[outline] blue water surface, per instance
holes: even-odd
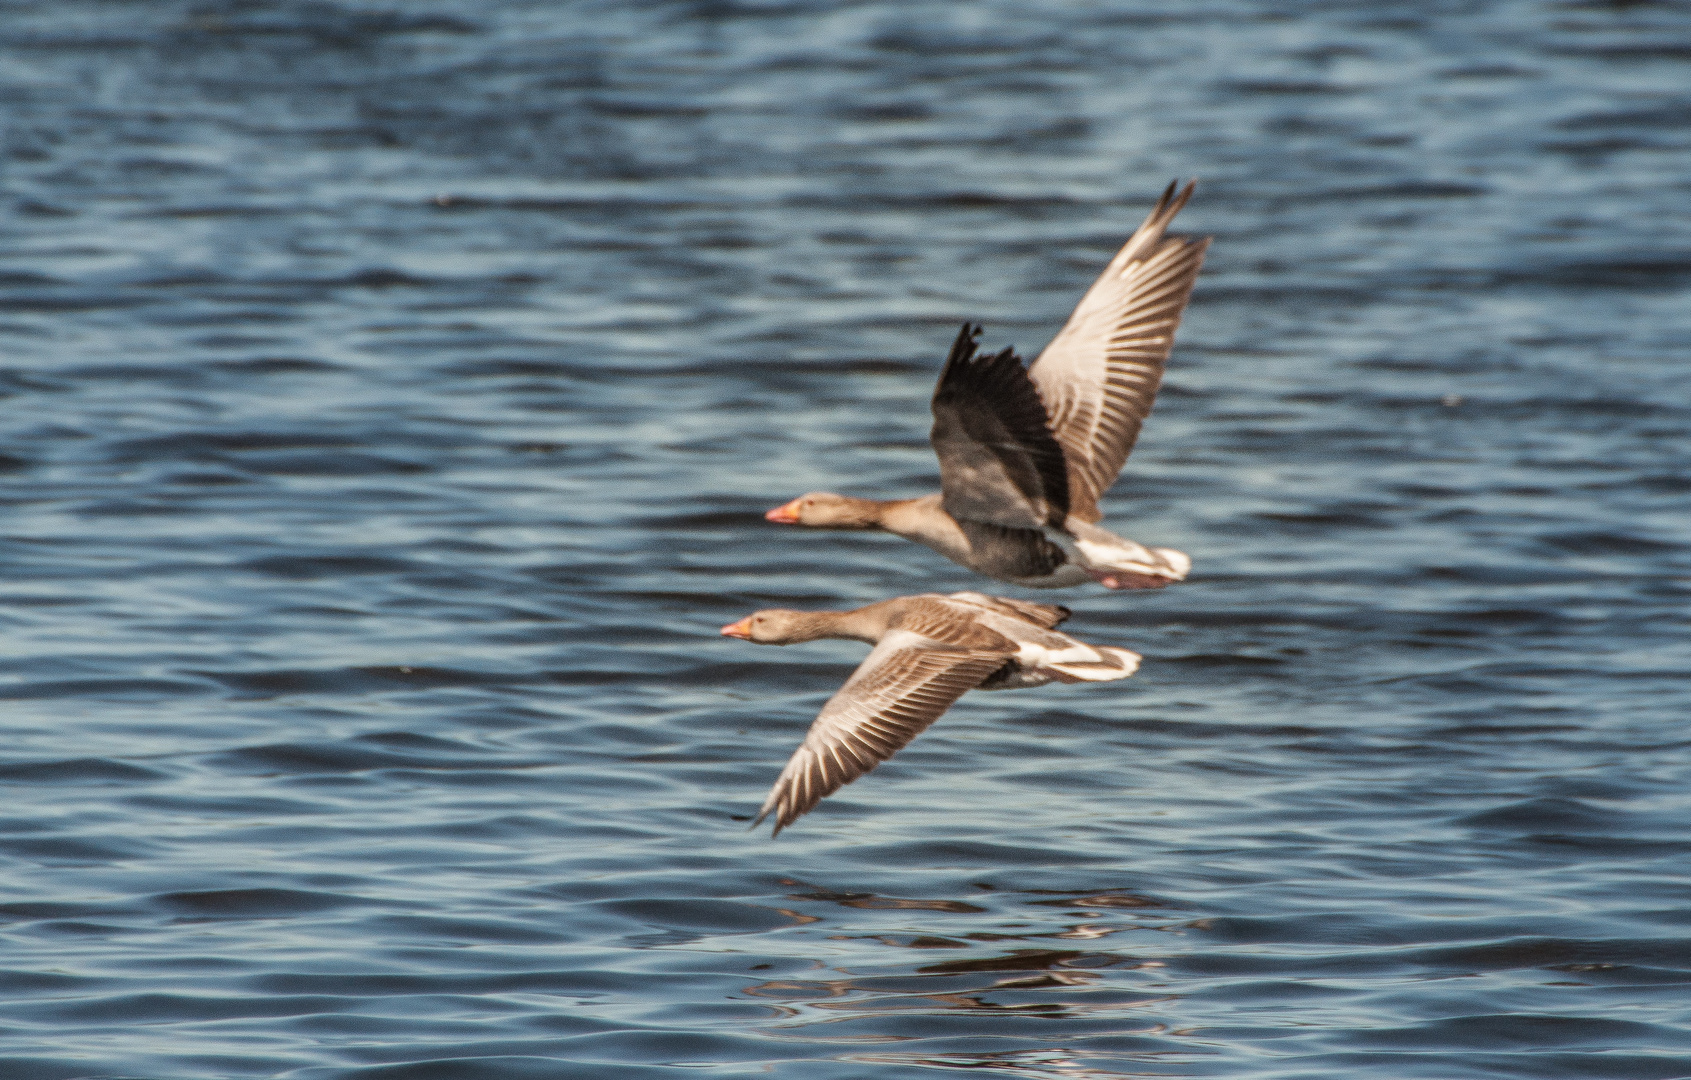
[[[1691,1077],[1691,8],[1680,2],[932,2],[407,0],[16,1],[0,5],[0,613],[0,1076],[7,1080],[550,1080],[1231,1077],[1461,1080]],[[864,651],[844,641],[762,650],[715,633],[758,606],[833,607],[982,583],[927,550],[886,536],[779,529],[760,511],[815,487],[891,498],[932,489],[926,396],[960,321],[984,321],[984,345],[1036,352],[1169,179],[1201,183],[1180,225],[1216,237],[1155,415],[1106,510],[1123,533],[1192,553],[1193,579],[1156,595],[1069,590],[1075,634],[1146,655],[1131,682],[968,697],[902,755],[773,840],[744,826],[814,713]]]

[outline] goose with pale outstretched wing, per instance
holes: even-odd
[[[767,519],[780,523],[839,529],[880,529],[917,541],[986,576],[1029,587],[1054,588],[1096,581],[1112,589],[1156,588],[1185,578],[1191,559],[1173,548],[1150,548],[1101,528],[1099,500],[1115,481],[1149,414],[1209,240],[1168,235],[1166,229],[1194,191],[1171,184],[1154,209],[1090,288],[1060,332],[1029,367],[1009,348],[994,354],[977,353],[978,327],[965,323],[952,347],[934,394],[931,440],[940,464],[942,492],[914,499],[874,500],[814,491],[767,512]]]
[[[834,791],[866,774],[908,744],[969,690],[1015,689],[1059,682],[1107,681],[1129,677],[1141,658],[1127,649],[1086,644],[1054,629],[1070,615],[1066,608],[964,592],[946,596],[931,594],[896,598],[846,612],[760,611],[722,628],[721,634],[764,644],[789,644],[828,638],[855,639],[875,646],[840,690],[830,698],[775,783],[753,826],[773,814],[775,835]]]

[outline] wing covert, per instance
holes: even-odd
[[[948,598],[1002,614],[1025,620],[1045,629],[1053,629],[1071,617],[1072,611],[1065,606],[1039,603],[1010,598],[990,596],[973,591],[950,594]]]

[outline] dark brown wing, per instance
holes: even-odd
[[[965,322],[953,346],[933,395],[931,441],[940,462],[944,508],[952,517],[1025,530],[1062,524],[1069,512],[1068,473],[1062,449],[1047,423],[1045,407],[1023,364],[1010,348],[996,354],[975,354],[975,341],[980,329]]]
[[[918,634],[903,630],[891,630],[819,713],[803,742],[782,771],[752,826],[775,814],[774,835],[816,806],[823,798],[870,771],[900,750],[948,709],[954,701],[1003,666],[1010,654],[1000,651],[983,652],[935,647]]]
[[[1191,184],[1177,194],[1172,183],[1153,211],[1102,272],[1059,333],[1027,371],[1049,412],[1050,422],[1067,460],[1070,512],[1084,522],[1100,521],[1099,500],[1115,481],[1154,402],[1175,335],[1210,240],[1164,236],[1164,232],[1194,190]]]

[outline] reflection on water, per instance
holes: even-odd
[[[934,1055],[930,1056],[877,1054],[860,1056],[858,1060],[868,1063],[905,1067],[920,1066],[960,1070],[985,1070],[1030,1077],[1071,1078],[1075,1080],[1113,1080],[1124,1077],[1160,1077],[1190,1075],[1175,1068],[1179,1063],[1172,1055],[1156,1055],[1153,1060],[1171,1067],[1154,1071],[1123,1071],[1090,1067],[1086,1062],[1089,1055],[1058,1049],[1021,1052]]]
[[[10,5],[0,39],[0,605],[5,752],[0,758],[0,1075],[7,1080],[654,1080],[686,1074],[832,1080],[934,1075],[1502,1078],[1691,1076],[1686,919],[1691,401],[1685,384],[1691,15],[1672,3],[1055,5],[705,0],[642,4],[341,0]],[[921,494],[934,484],[925,402],[956,325],[984,321],[986,346],[1037,350],[1168,179],[1203,178],[1181,225],[1217,236],[1156,411],[1108,508],[1109,521],[1194,555],[1193,579],[1156,595],[1064,594],[1084,637],[1144,653],[1142,672],[1103,695],[980,695],[773,843],[742,828],[827,694],[862,655],[850,642],[741,655],[714,629],[759,606],[847,608],[892,595],[981,585],[933,553],[882,536],[783,532],[760,513],[799,490]]]

